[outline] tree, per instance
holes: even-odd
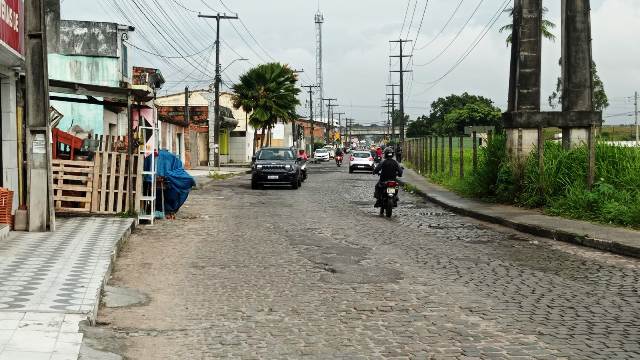
[[[482,96],[471,95],[466,92],[460,95],[453,94],[446,97],[439,98],[431,104],[431,110],[428,116],[424,115],[419,117],[408,126],[408,136],[413,137],[424,136],[433,134],[444,135],[450,135],[463,134],[465,126],[474,125],[501,126],[501,110],[493,105],[493,101]]]
[[[446,134],[463,134],[465,126],[492,126],[499,127],[501,124],[501,110],[492,105],[481,102],[467,103],[464,107],[454,110],[445,115],[444,121],[441,125],[441,131]]]
[[[596,111],[604,111],[610,104],[603,83],[597,72],[596,64],[592,61],[592,72],[591,70],[593,89],[592,97],[593,109]],[[548,100],[549,105],[554,109],[562,106],[562,91],[563,85],[561,76],[557,78],[556,89],[549,97]],[[562,64],[562,60],[559,61],[560,67]]]
[[[548,12],[548,8],[543,6],[542,13],[543,17],[541,25],[541,29],[543,37],[553,42],[556,40],[556,36],[552,33],[552,29],[556,29],[556,24],[546,18],[545,17]],[[499,30],[499,33],[507,32],[506,45],[508,46],[512,43],[512,39],[513,23],[502,26]],[[503,11],[508,13],[513,20],[514,9],[513,7],[508,7]]]
[[[232,98],[234,109],[242,108],[245,112],[250,113],[249,122],[254,129],[261,129],[262,133],[261,142],[261,147],[264,146],[265,131],[269,131],[280,121],[285,123],[297,119],[296,108],[300,103],[297,97],[301,91],[297,86],[297,77],[293,70],[286,65],[278,63],[268,63],[252,68],[240,77],[240,81],[232,87],[234,94]]]

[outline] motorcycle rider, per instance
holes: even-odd
[[[391,147],[387,147],[384,151],[384,159],[375,169],[373,173],[375,175],[381,175],[377,184],[376,184],[374,196],[376,199],[376,203],[374,207],[378,207],[382,206],[382,197],[378,195],[384,187],[385,181],[392,181],[397,179],[397,177],[402,177],[403,169],[397,161],[393,159],[394,151]]]
[[[338,157],[343,157],[344,155],[342,148],[338,147],[335,151],[335,155],[334,158],[336,159],[336,163],[338,163]]]

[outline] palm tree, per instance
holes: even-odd
[[[543,17],[541,25],[541,29],[543,37],[555,43],[556,37],[551,31],[556,28],[556,24],[546,18],[545,17],[548,12],[548,7],[543,7],[542,12]],[[500,33],[507,32],[509,34],[506,39],[506,43],[508,47],[512,43],[512,39],[513,23],[502,26],[499,30]],[[503,11],[510,14],[511,18],[513,18],[514,8],[512,7],[508,7]]]
[[[297,77],[294,71],[287,66],[279,63],[268,63],[252,68],[240,77],[240,81],[232,87],[234,93],[233,98],[233,106],[237,109],[242,108],[246,113],[250,113],[249,122],[255,130],[253,134],[257,134],[257,128],[261,129],[262,134],[260,147],[264,147],[265,134],[266,130],[270,133],[272,128],[280,121],[286,123],[296,119],[296,108],[300,103],[297,97],[301,91],[297,86]]]

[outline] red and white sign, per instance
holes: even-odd
[[[0,41],[4,42],[9,47],[22,56],[24,53],[24,4],[23,0],[0,0]]]

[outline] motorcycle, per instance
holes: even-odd
[[[342,155],[336,155],[335,158],[336,163],[337,167],[340,167],[342,165],[343,157]]]
[[[380,216],[386,215],[389,219],[392,216],[393,208],[397,207],[399,198],[398,196],[399,190],[399,183],[396,181],[387,181],[382,184],[378,196],[382,197],[381,201],[382,205],[380,208]]]

